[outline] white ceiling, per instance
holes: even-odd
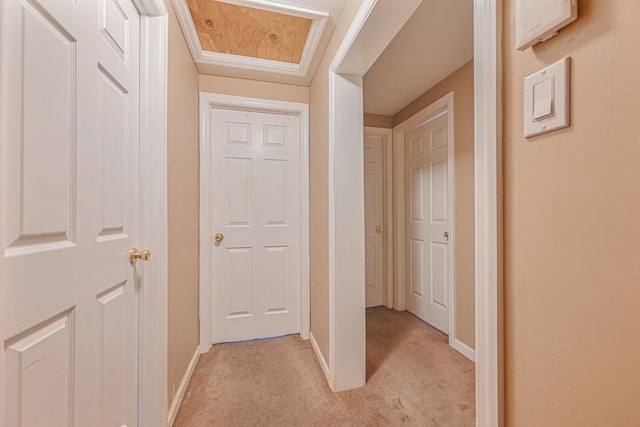
[[[391,116],[473,58],[473,0],[424,0],[413,15],[370,69],[364,77],[364,112]]]

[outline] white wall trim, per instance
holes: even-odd
[[[405,236],[405,201],[404,178],[404,132],[394,133],[394,234],[396,238],[394,242],[394,309],[398,311],[404,311],[406,308],[406,299],[404,283],[405,279],[405,247],[402,236]]]
[[[312,20],[312,22],[299,64],[280,61],[263,59],[203,50],[186,0],[171,0],[193,59],[196,64],[212,66],[230,70],[235,68],[257,72],[277,73],[302,78],[307,78],[323,35],[329,21],[329,13],[267,0],[222,0],[226,3],[272,11],[278,13],[296,16]]]
[[[366,362],[365,358],[366,336],[365,310],[364,219],[364,145],[362,98],[362,78],[343,76],[330,71],[329,78],[329,230],[329,348],[330,387],[334,391],[341,391],[362,386],[366,383]]]
[[[141,16],[158,17],[165,16],[168,12],[165,0],[133,0]]]
[[[383,206],[384,242],[383,246],[384,254],[384,305],[388,308],[393,308],[394,300],[394,287],[393,283],[394,271],[394,241],[393,226],[394,222],[393,213],[393,130],[390,128],[373,127],[365,126],[365,134],[372,134],[382,137],[383,145],[383,173],[384,187]]]
[[[475,362],[475,350],[465,344],[461,341],[457,339],[456,338],[453,342],[452,347],[457,351],[467,358],[473,362]]]
[[[481,427],[502,427],[504,423],[503,345],[502,304],[503,251],[502,232],[502,108],[501,99],[502,0],[474,0],[474,41],[475,156],[475,203],[476,237],[475,241],[476,321],[476,426]]]
[[[311,331],[310,336],[309,341],[310,339],[311,346],[314,352],[327,381],[330,382],[330,375],[329,366],[320,349],[315,337]]]
[[[199,307],[200,317],[200,349],[202,353],[208,352],[212,344],[211,327],[212,323],[211,276],[211,209],[210,205],[211,183],[211,175],[209,135],[211,123],[211,108],[215,107],[296,115],[300,118],[300,136],[302,145],[300,150],[301,214],[301,301],[300,335],[304,339],[308,339],[310,330],[309,228],[309,104],[200,92],[200,241],[199,245],[200,253],[199,287],[200,291]]]
[[[348,30],[343,40],[335,54],[330,66],[330,72],[339,72],[339,69],[345,60],[358,35],[362,30],[369,16],[372,12],[378,0],[363,0],[361,5]]]
[[[173,399],[169,410],[167,422],[169,427],[173,426],[185,394],[200,356],[200,351],[199,347],[196,347],[195,351],[184,375]]]
[[[140,425],[165,425],[167,418],[168,337],[167,328],[168,263],[167,140],[167,79],[168,57],[168,12],[164,0],[135,0],[141,14],[140,33],[141,48],[140,55],[140,201],[140,246],[152,250],[152,261],[140,265],[139,310],[139,360],[145,363],[139,363],[139,388],[138,401]]]
[[[335,249],[336,245],[335,230],[335,191],[334,166],[333,159],[335,156],[335,142],[333,137],[335,130],[335,126],[331,118],[335,116],[335,110],[337,101],[334,94],[334,79],[335,73],[329,71],[329,129],[328,152],[328,251],[329,249],[328,260],[329,314],[329,324],[328,373],[327,378],[329,387],[335,392],[335,350],[336,332],[335,328],[336,322],[336,310],[335,306],[336,296],[336,290],[335,267],[336,258]],[[322,351],[318,352],[322,355]]]

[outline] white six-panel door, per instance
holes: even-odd
[[[405,244],[407,284],[405,288],[407,310],[443,332],[449,334],[450,287],[449,282],[449,251],[448,244],[449,222],[449,168],[448,152],[449,146],[448,123],[448,112],[444,111],[412,130],[405,133],[405,213],[406,235]]]
[[[384,304],[384,178],[383,160],[384,136],[373,133],[367,133],[365,128],[364,143],[364,169],[365,231],[365,285],[366,307],[380,306]]]
[[[299,333],[301,326],[301,242],[300,199],[301,195],[300,170],[300,118],[296,116],[213,108],[210,134],[212,175],[211,190],[212,234],[211,239],[212,267],[212,342],[217,343]]]
[[[0,426],[133,426],[137,425],[138,304],[135,268],[129,263],[128,250],[138,242],[139,15],[131,0],[3,0],[1,29],[0,184],[0,364]]]

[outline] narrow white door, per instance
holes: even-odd
[[[384,223],[383,207],[384,199],[383,148],[384,136],[373,133],[368,133],[365,128],[364,143],[364,167],[365,227],[365,281],[366,303],[367,307],[379,306],[384,304]]]
[[[301,326],[301,240],[300,200],[301,196],[300,169],[300,125],[298,116],[220,109],[214,108],[211,133],[212,155],[212,237],[212,343],[243,340],[299,333]]]
[[[405,183],[406,195],[405,199],[406,247],[406,304],[407,310],[448,335],[449,332],[449,311],[450,303],[448,234],[449,230],[449,199],[448,148],[449,144],[448,125],[448,114],[446,110],[405,134]]]
[[[1,17],[0,136],[0,372],[0,426],[133,426],[137,425],[138,304],[135,268],[130,264],[128,252],[138,239],[139,15],[131,0],[3,0]]]

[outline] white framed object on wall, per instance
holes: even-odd
[[[577,19],[578,13],[577,0],[516,0],[515,16],[516,22],[516,45],[519,50],[524,50],[538,43],[549,39],[556,35],[560,29]]]

